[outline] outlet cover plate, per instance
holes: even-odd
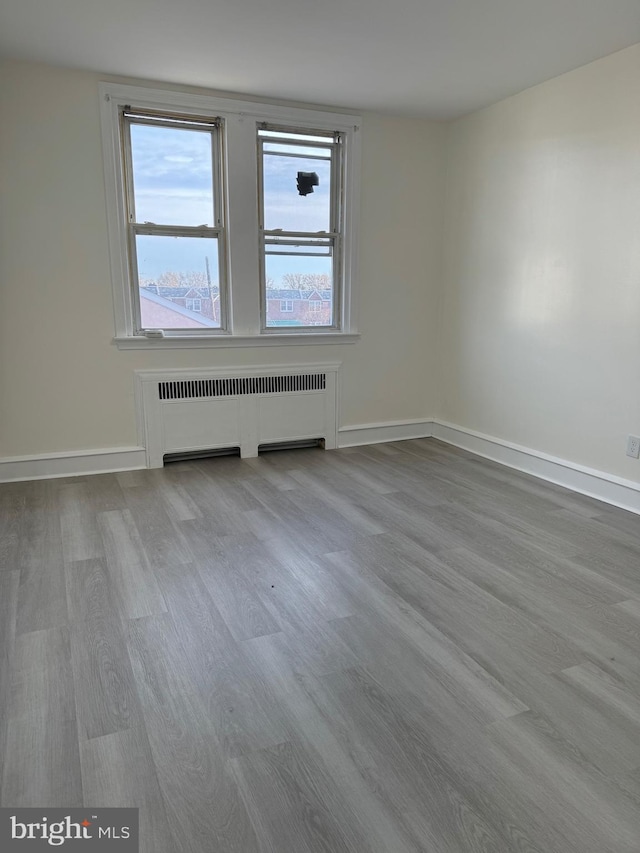
[[[626,452],[627,456],[637,459],[640,458],[640,437],[629,435],[628,437],[627,448]]]

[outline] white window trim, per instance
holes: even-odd
[[[114,343],[121,349],[222,347],[331,343],[353,343],[358,337],[356,320],[357,286],[356,272],[359,200],[360,148],[360,116],[202,95],[113,83],[99,83],[109,246],[112,278],[115,330]],[[196,115],[219,116],[223,119],[227,177],[228,276],[231,284],[229,296],[229,326],[227,330],[213,330],[205,335],[170,335],[154,338],[134,334],[132,295],[129,280],[125,203],[122,180],[122,150],[119,133],[119,108],[126,104],[140,108],[188,112]],[[343,256],[344,284],[341,294],[341,329],[303,333],[297,328],[260,331],[260,306],[256,130],[259,121],[283,123],[302,128],[329,129],[345,133],[344,180],[345,196]]]

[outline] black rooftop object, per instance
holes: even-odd
[[[305,196],[314,192],[313,187],[315,186],[319,186],[319,177],[317,173],[313,172],[297,172],[297,187],[300,195]]]

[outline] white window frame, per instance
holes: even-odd
[[[258,140],[259,224],[261,251],[261,331],[266,334],[272,334],[275,327],[267,324],[266,263],[270,245],[292,243],[288,253],[295,254],[295,249],[320,244],[329,251],[332,263],[332,318],[326,329],[338,330],[342,327],[341,316],[342,305],[341,294],[343,285],[342,264],[342,253],[344,230],[342,218],[345,190],[342,181],[343,170],[342,163],[344,152],[344,136],[341,132],[329,131],[323,128],[309,129],[264,123],[257,128]],[[321,232],[287,231],[281,228],[271,231],[265,228],[264,161],[267,156],[300,157],[300,154],[281,154],[264,150],[265,143],[283,143],[288,142],[302,149],[324,150],[331,165],[330,182],[329,229]],[[315,140],[294,139],[306,132]],[[320,324],[315,321],[304,324],[303,329]],[[285,334],[288,329],[280,327],[277,331]],[[316,153],[308,155],[313,159]],[[261,135],[262,130],[269,135]],[[293,326],[294,333],[298,330]]]
[[[183,121],[185,116],[172,114],[168,110],[150,111],[134,107],[133,109],[120,110],[121,135],[128,238],[130,286],[134,334],[146,334],[142,323],[136,250],[136,235],[160,235],[164,236],[214,238],[217,244],[219,292],[223,295],[219,329],[211,330],[218,334],[227,328],[226,316],[227,296],[225,211],[225,184],[222,166],[221,121],[218,117],[194,117],[194,128],[210,137],[212,153],[212,176],[213,196],[212,200],[215,223],[211,225],[189,226],[177,226],[171,223],[142,223],[135,214],[135,184],[131,138],[131,125],[145,124],[157,127],[176,127],[176,121]],[[189,336],[203,333],[195,330],[169,328],[163,331],[168,336]],[[192,299],[184,301],[186,309],[194,311]]]
[[[196,313],[202,313],[202,298],[186,298],[186,308]]]
[[[101,83],[99,88],[101,111],[108,229],[115,325],[114,341],[120,349],[193,347],[286,345],[355,342],[359,337],[356,324],[357,282],[356,272],[360,158],[360,118],[356,115],[330,112],[113,83]],[[125,105],[139,109],[206,117],[216,116],[221,118],[222,167],[225,179],[224,217],[226,225],[226,249],[221,245],[228,279],[226,328],[187,334],[135,334],[135,315],[127,241],[126,200],[123,182],[123,150],[120,133],[120,110]],[[299,327],[264,331],[261,327],[261,311],[257,128],[263,122],[302,129],[335,131],[343,134],[342,183],[344,189],[341,285],[338,291],[340,328],[304,330]]]
[[[293,300],[291,299],[284,299],[280,301],[280,313],[293,313],[294,309]],[[267,296],[268,299],[268,293]]]

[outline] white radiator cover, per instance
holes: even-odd
[[[333,450],[337,445],[339,363],[315,363],[313,364],[257,366],[213,369],[135,370],[136,405],[140,443],[145,447],[148,468],[162,467],[164,454],[238,447],[242,457],[257,456],[259,444],[324,438],[325,448]]]

